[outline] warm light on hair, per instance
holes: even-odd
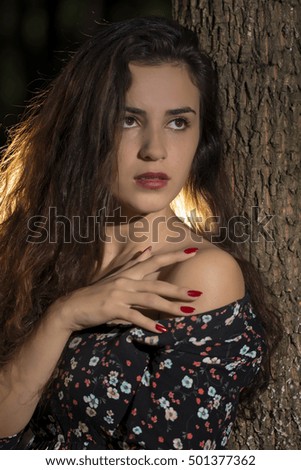
[[[4,207],[0,214],[0,223],[7,219],[7,218],[14,210],[16,206],[16,200],[11,200],[10,195],[15,192],[17,185],[20,180],[20,175],[23,169],[19,157],[17,159],[15,155],[10,157],[0,164],[0,172],[1,176],[0,185],[0,204]],[[4,201],[9,201],[11,205],[5,207]]]
[[[173,201],[169,204],[171,208],[179,219],[181,219],[183,223],[197,231],[197,233],[212,232],[212,219],[211,221],[212,213],[208,205],[203,198],[199,199],[195,201],[188,192],[188,191],[183,188]],[[209,226],[208,228],[208,222],[210,222]]]

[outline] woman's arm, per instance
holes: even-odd
[[[49,309],[37,329],[13,360],[0,371],[0,437],[10,436],[21,431],[30,420],[40,398],[45,385],[51,376],[67,341],[72,331],[67,328],[63,320],[63,316],[59,306],[54,303]]]
[[[45,386],[50,378],[71,333],[76,331],[117,320],[125,320],[148,330],[158,333],[156,326],[157,322],[145,316],[130,306],[136,305],[146,308],[156,309],[176,315],[181,315],[180,306],[184,303],[189,303],[193,300],[187,293],[188,288],[180,288],[167,282],[147,280],[147,276],[164,266],[192,258],[194,254],[187,254],[182,251],[161,255],[151,256],[150,252],[145,252],[133,261],[129,261],[113,275],[96,282],[88,286],[74,291],[67,296],[59,299],[52,304],[37,328],[10,363],[3,367],[0,373],[0,437],[10,436],[22,431],[29,421],[36,407]],[[163,297],[178,298],[179,302],[167,300]]]

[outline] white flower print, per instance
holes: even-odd
[[[133,433],[137,435],[138,435],[142,433],[142,430],[140,426],[137,426],[133,428]]]
[[[118,383],[118,378],[119,372],[115,371],[110,371],[109,376],[109,383],[112,385],[116,386]]]
[[[89,366],[96,366],[98,363],[100,359],[99,358],[99,357],[94,356],[90,359],[89,364]]]
[[[64,396],[64,395],[63,391],[59,391],[58,396],[59,400],[63,400]]]
[[[172,367],[173,363],[171,360],[172,359],[165,359],[164,362],[164,366],[169,369]]]
[[[225,409],[227,413],[231,411],[232,407],[232,403],[230,402],[225,405]]]
[[[207,356],[202,359],[202,362],[210,364],[220,364],[221,362],[221,360],[220,359],[216,357],[212,357],[212,358]]]
[[[230,371],[236,368],[241,362],[242,361],[235,361],[235,362],[227,364],[226,367],[226,369]]]
[[[64,382],[65,387],[67,387],[70,382],[72,382],[73,378],[73,376],[71,373],[69,376],[65,377]]]
[[[131,329],[131,331],[132,335],[136,335],[138,337],[143,337],[144,335],[144,331],[143,333],[142,329],[136,328],[135,328]]]
[[[107,391],[107,395],[108,397],[116,400],[119,399],[120,396],[116,388],[110,387],[109,387]]]
[[[204,315],[201,317],[204,323],[207,323],[211,321],[212,320],[212,316],[210,315]]]
[[[109,376],[110,378],[114,377],[118,377],[119,373],[118,371],[111,371],[109,372]]]
[[[149,386],[150,384],[150,372],[147,370],[146,370],[143,375],[141,381],[142,384],[146,386]]]
[[[216,393],[216,389],[214,387],[210,386],[208,390],[208,394],[209,396],[214,397]]]
[[[73,370],[77,367],[78,363],[73,356],[70,361],[70,365],[72,370]]]
[[[159,400],[160,406],[165,409],[169,407],[170,403],[165,397],[161,397]]]
[[[105,416],[104,419],[108,424],[113,424],[114,422],[113,418],[110,416]]]
[[[177,438],[173,439],[173,446],[175,449],[179,449],[179,450],[183,449],[183,445],[181,439]]]
[[[122,392],[127,394],[131,393],[132,386],[131,385],[131,384],[125,381],[122,382],[124,383],[122,383],[120,388]]]
[[[220,405],[221,397],[221,395],[216,394],[214,397],[213,403],[213,407],[217,409]]]
[[[191,388],[193,383],[193,379],[192,379],[186,375],[185,375],[181,382],[184,387],[187,388]]]
[[[83,398],[86,404],[87,402],[91,408],[97,408],[99,404],[99,399],[94,396],[96,395],[91,394],[87,396],[84,396]]]
[[[88,406],[86,409],[86,414],[88,414],[88,416],[93,417],[97,414],[95,410],[96,409],[93,409]]]
[[[61,446],[61,445],[65,443],[65,439],[63,435],[62,434],[58,434],[57,439],[57,441],[55,445],[54,450],[59,450]]]
[[[234,342],[238,342],[242,339],[242,335],[239,335],[235,337],[230,339],[226,339],[225,342],[228,343]]]
[[[176,411],[171,407],[165,410],[165,418],[166,420],[175,421],[177,419],[178,415]]]
[[[171,360],[169,359],[165,359],[164,361],[160,362],[159,367],[160,370],[163,370],[164,368],[171,369],[171,368],[173,364]]]
[[[215,441],[211,441],[209,438],[205,443],[204,448],[204,450],[214,450],[216,447],[216,443]]]
[[[244,345],[240,350],[240,354],[244,355],[248,352],[250,348],[246,345]]]
[[[255,358],[257,354],[256,351],[249,351],[251,352],[247,352],[246,355],[248,357]]]
[[[81,337],[76,337],[74,338],[73,338],[69,344],[69,348],[72,349],[74,349],[81,343],[82,339]]]
[[[233,311],[233,315],[236,316],[239,314],[240,309],[241,305],[238,303],[236,303]]]
[[[198,409],[197,416],[205,420],[208,419],[209,415],[209,413],[207,409],[203,407],[201,407]]]
[[[159,337],[157,336],[150,336],[145,338],[145,344],[153,345],[153,346],[157,345],[159,341]]]
[[[207,344],[205,343],[212,340],[212,338],[208,336],[204,338],[203,338],[200,340],[198,340],[194,337],[189,338],[189,342],[190,342],[194,343],[192,344],[196,346],[201,346],[205,344]]]
[[[87,433],[89,430],[88,426],[84,423],[80,421],[79,421],[78,425],[78,429],[84,433]]]
[[[111,377],[109,381],[110,384],[114,386],[116,386],[118,383],[118,378],[116,377]]]
[[[230,317],[225,320],[225,324],[226,326],[230,326],[233,322],[235,318],[234,314],[233,316],[232,314]]]
[[[223,446],[224,447],[227,443],[228,440],[226,436],[224,436],[221,442],[221,446]]]
[[[86,433],[90,430],[89,429],[86,425],[86,424],[79,421],[78,426],[77,428],[73,430],[74,433],[77,437],[81,437],[82,435],[82,433]]]

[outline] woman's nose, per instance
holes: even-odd
[[[146,160],[155,160],[166,159],[167,155],[166,147],[164,141],[164,136],[158,131],[154,129],[149,129],[144,132],[142,139],[141,146],[139,152],[139,158]]]

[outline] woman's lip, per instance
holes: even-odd
[[[157,172],[158,173],[152,172],[146,172],[148,173],[141,174],[137,176],[135,176],[134,180],[140,179],[159,180],[169,180],[170,178],[165,173]]]
[[[135,179],[135,184],[145,189],[153,190],[160,189],[164,187],[168,184],[168,179],[158,178],[140,178],[140,177]]]

